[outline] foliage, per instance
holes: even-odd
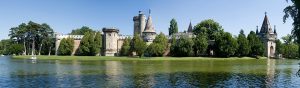
[[[91,49],[92,51],[91,52],[95,54],[93,55],[99,56],[101,51],[102,45],[102,39],[101,32],[97,32],[94,38],[94,41],[92,45],[93,45]]]
[[[174,18],[170,21],[169,34],[170,35],[171,35],[175,33],[178,33],[178,26],[176,20]]]
[[[149,54],[146,56],[155,56],[153,57],[159,56],[163,56],[164,52],[165,52],[168,45],[168,40],[166,36],[162,33],[158,34],[160,35],[157,35],[152,44],[150,44],[146,50],[146,54]]]
[[[1,40],[0,43],[0,54],[7,55],[9,54],[9,46],[13,44],[12,40],[8,39],[3,39],[5,40]]]
[[[128,56],[129,55],[130,43],[130,39],[132,38],[125,38],[124,42],[121,48],[120,53],[121,56]]]
[[[87,32],[94,33],[92,32],[96,32],[94,31],[88,27],[87,26],[83,26],[83,27],[73,30],[72,31],[70,34],[73,35],[83,35]]]
[[[192,39],[185,36],[180,36],[180,38],[176,41],[175,45],[173,42],[173,45],[171,46],[172,50],[173,48],[172,55],[178,57],[182,57],[193,56],[193,47],[194,43]]]
[[[300,43],[300,1],[298,0],[290,0],[292,3],[292,4],[286,7],[283,11],[285,14],[283,17],[283,22],[286,22],[287,18],[291,17],[293,20],[293,26],[292,33],[295,38],[296,38],[296,41],[299,45]],[[300,54],[300,50],[297,51],[299,51],[298,53]],[[289,1],[289,0],[285,0],[288,1]]]
[[[10,55],[15,55],[13,54],[17,55],[21,55],[24,49],[22,48],[24,48],[22,44],[11,44],[13,45],[9,45],[8,52]]]
[[[194,52],[195,56],[199,56],[205,54],[206,50],[207,52],[208,44],[207,36],[204,32],[203,34],[196,35],[196,36],[197,37],[193,38],[194,44],[193,49],[194,47]]]
[[[283,57],[293,59],[295,59],[299,57],[298,50],[299,47],[297,47],[299,46],[293,43],[289,44],[283,44],[283,54],[282,52]]]
[[[276,52],[275,50],[276,54],[282,54],[283,52],[283,45],[279,39],[277,39],[275,40],[276,46]]]
[[[250,56],[258,56],[256,55],[263,56],[264,54],[264,49],[265,49],[263,45],[263,43],[255,33],[256,32],[252,31],[248,34],[247,40],[248,38],[250,49],[251,49],[249,53]]]
[[[98,47],[93,47],[97,45],[94,44],[94,33],[88,32],[86,32],[80,43],[79,49],[78,51],[78,55],[85,56],[94,56],[95,54],[96,49],[100,49],[98,45],[96,46]],[[97,41],[98,43],[100,42],[98,41]]]
[[[246,56],[249,54],[250,49],[249,42],[246,37],[243,30],[241,30],[239,35],[238,36],[237,41],[239,45],[237,50],[236,55],[241,57]]]
[[[146,43],[145,43],[139,35],[135,34],[131,42],[130,47],[131,45],[130,50],[132,52],[136,52],[137,55],[141,58],[143,55],[147,47]]]
[[[45,49],[41,49],[43,45],[47,44],[50,45],[54,45],[54,40],[47,40],[47,41],[44,39],[53,38],[54,35],[53,30],[50,26],[44,23],[43,24],[39,24],[31,21],[30,20],[27,24],[23,23],[16,27],[11,28],[9,34],[11,40],[14,40],[14,43],[17,44],[23,44],[24,54],[28,54],[30,53],[26,50],[33,50],[31,46],[33,43],[37,46],[34,47],[35,50],[39,50],[39,52],[49,52]],[[46,45],[45,47],[47,47]],[[48,47],[50,47],[49,45]]]
[[[234,39],[230,33],[226,32],[225,33],[221,33],[221,35],[218,39],[217,37],[215,43],[217,47],[216,48],[216,52],[217,56],[222,57],[229,57],[234,55],[238,47],[238,45],[236,39]]]
[[[215,40],[217,38],[217,34],[218,32],[222,32],[223,31],[222,27],[219,23],[214,21],[215,20],[209,19],[207,20],[205,20],[199,23],[195,26],[193,31],[196,35],[205,33],[206,35],[207,33],[208,39],[209,40]]]
[[[74,45],[74,39],[70,38],[63,38],[60,43],[58,51],[59,55],[71,55],[73,51]]]

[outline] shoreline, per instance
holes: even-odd
[[[198,60],[248,60],[255,59],[257,58],[249,57],[231,57],[227,58],[209,57],[144,57],[140,58],[136,57],[122,57],[110,56],[112,57],[104,56],[37,56],[37,60],[84,60],[89,61],[96,60],[113,61],[166,61],[170,60],[179,61]],[[13,60],[14,59],[28,59],[32,56],[11,56]],[[259,59],[267,59],[266,57],[262,57]]]

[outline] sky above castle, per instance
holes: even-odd
[[[248,34],[250,30],[256,31],[256,26],[261,27],[265,12],[267,12],[272,28],[275,24],[279,38],[290,33],[292,28],[292,22],[290,18],[285,25],[282,20],[283,14],[284,16],[283,10],[287,5],[292,4],[285,1],[287,0],[0,0],[0,39],[8,38],[9,29],[22,23],[26,23],[29,21],[33,21],[39,23],[47,23],[57,32],[65,34],[69,33],[73,29],[79,28],[83,26],[87,26],[95,30],[100,30],[104,27],[115,27],[119,28],[121,34],[129,35],[133,35],[133,16],[138,15],[138,11],[143,11],[148,17],[148,10],[151,9],[152,20],[157,33],[162,32],[168,34],[169,21],[173,18],[177,19],[179,31],[187,30],[190,20],[194,26],[195,25],[205,19],[213,19],[221,24],[225,31],[237,36],[241,29],[244,29],[245,33]]]

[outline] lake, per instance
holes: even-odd
[[[201,60],[173,61],[91,61],[65,60],[38,60],[34,62],[30,60],[16,59],[11,59],[11,57],[0,57],[0,88],[14,87],[12,88],[21,87],[30,88],[41,87],[64,88],[69,87],[73,88],[80,87],[88,88],[92,87],[101,88],[128,88],[137,87],[146,88],[150,87],[159,88],[167,88],[176,87],[180,88],[209,87],[264,87],[287,87],[289,88],[300,87],[300,78],[296,74],[299,69],[298,60],[286,60],[264,59],[230,60]]]

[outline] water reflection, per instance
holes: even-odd
[[[175,87],[186,87],[190,88],[197,87],[267,87],[296,87],[300,86],[300,79],[295,75],[299,69],[299,65],[297,65],[296,61],[290,60],[276,60],[272,59],[264,60],[247,60],[239,61],[241,60],[233,61],[213,61],[215,60],[207,61],[130,61],[81,61],[75,60],[71,61],[51,60],[37,60],[37,63],[32,63],[26,60],[18,60],[6,58],[0,58],[0,80],[0,88],[9,87],[29,87],[27,88],[36,87],[98,87],[111,88],[120,87],[124,88],[133,87],[162,87],[166,88]]]

